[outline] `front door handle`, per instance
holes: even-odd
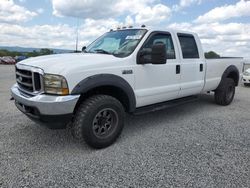
[[[180,65],[176,65],[176,74],[180,74]]]
[[[200,72],[203,72],[203,64],[200,64]]]

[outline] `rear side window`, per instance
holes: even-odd
[[[185,34],[178,34],[178,36],[182,52],[183,57],[184,59],[187,58],[199,58],[198,48],[197,47],[196,42],[193,35]]]

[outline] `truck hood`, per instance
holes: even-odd
[[[27,59],[20,62],[19,63],[19,64],[36,67],[43,69],[45,73],[59,74],[68,69],[76,69],[84,67],[84,68],[88,69],[92,69],[100,67],[104,67],[113,66],[118,62],[123,61],[123,58],[118,58],[112,55],[105,54],[87,53],[69,53],[67,54],[61,54],[42,56]]]

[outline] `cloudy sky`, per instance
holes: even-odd
[[[197,32],[201,39],[205,51],[213,50],[224,56],[237,56],[250,57],[250,1],[222,0],[142,0],[42,0],[0,0],[0,46],[44,47],[64,49],[74,49],[75,44],[77,19],[79,23],[79,46],[86,45],[98,36],[112,28],[119,26],[129,25],[138,26],[145,24],[151,27],[155,27],[163,29],[172,28]]]

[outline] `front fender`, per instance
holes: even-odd
[[[134,92],[132,88],[128,82],[124,79],[123,78],[116,75],[110,74],[97,74],[99,75],[94,75],[87,78],[86,78],[78,83],[73,89],[71,93],[73,95],[77,95],[86,93],[91,90],[102,86],[113,86],[118,88],[122,90],[127,96],[129,100],[129,111],[132,112],[135,110],[136,105],[136,101]]]

